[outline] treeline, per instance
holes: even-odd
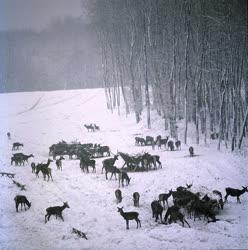
[[[55,20],[44,30],[37,32],[31,30],[3,31],[0,32],[0,92],[32,91],[39,90],[74,89],[81,88],[101,87],[101,68],[100,53],[98,49],[97,39],[90,25],[82,22],[79,18],[67,18],[62,20],[59,19]]]
[[[188,129],[188,123],[193,122],[195,126],[197,144],[202,137],[205,143],[210,134],[215,132],[219,134],[219,149],[222,141],[233,148],[241,146],[243,137],[247,133],[248,97],[247,22],[247,1],[243,0],[138,0],[90,0],[83,4],[90,14],[91,20],[97,33],[101,48],[105,90],[109,109],[120,105],[120,91],[122,91],[127,113],[132,109],[136,115],[136,121],[139,122],[142,112],[147,112],[147,126],[151,128],[150,109],[155,109],[164,120],[165,128],[169,130],[172,137],[178,138],[177,121],[184,119],[185,125],[184,142],[187,143]],[[132,98],[128,98],[130,93]]]

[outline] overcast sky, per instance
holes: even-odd
[[[80,5],[80,0],[0,0],[0,30],[11,30],[16,29],[31,28],[36,30],[40,30],[47,26],[47,25],[53,18],[71,16],[81,16],[82,12]]]

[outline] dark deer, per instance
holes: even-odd
[[[243,189],[242,190],[230,188],[231,187],[226,188],[226,190],[225,203],[227,200],[227,198],[229,195],[233,197],[237,197],[237,202],[240,203],[241,203],[239,197],[240,196],[246,192],[248,192],[248,188],[247,190],[248,187],[244,187],[242,186]]]
[[[117,202],[117,204],[121,202],[122,200],[122,193],[120,189],[116,189],[118,190],[115,190],[115,194]]]
[[[194,149],[191,145],[189,148],[190,157],[193,157],[194,155]]]
[[[106,181],[108,179],[107,175],[110,171],[111,175],[110,180],[111,180],[113,175],[115,175],[115,180],[117,180],[116,174],[119,174],[120,172],[120,170],[115,166],[109,166],[106,168],[105,169],[106,173],[105,171]]]
[[[169,151],[174,151],[174,142],[170,140],[169,142],[168,140],[168,144],[167,144],[169,149],[171,150]]]
[[[114,166],[115,163],[118,159],[118,154],[116,155],[112,158],[109,158],[102,161],[102,173],[103,175],[103,170],[104,168],[106,172],[106,167],[110,166]]]
[[[36,170],[36,166],[34,162],[31,163],[32,173],[35,173]]]
[[[22,164],[24,165],[25,162],[28,163],[28,159],[32,157],[34,157],[34,155],[32,154],[28,155],[23,155],[22,158]]]
[[[175,143],[175,145],[178,151],[180,149],[181,151],[181,141],[179,140],[178,139]]]
[[[118,211],[122,217],[126,220],[126,229],[129,229],[129,220],[135,220],[137,224],[137,228],[140,227],[141,227],[141,223],[138,217],[139,215],[139,213],[135,212],[125,212],[123,211],[123,207],[121,208],[117,207],[118,209]]]
[[[20,148],[18,147],[23,147],[24,145],[22,143],[16,142],[14,144],[13,142],[12,150],[17,150]]]
[[[160,201],[154,200],[151,204],[152,211],[152,215],[153,219],[155,216],[155,222],[157,222],[158,218],[159,216],[160,218],[162,223],[162,216],[163,208],[159,202]]]
[[[21,205],[21,211],[23,206],[24,206],[25,211],[26,209],[26,205],[27,205],[29,209],[31,207],[31,203],[27,200],[26,196],[21,195],[17,195],[14,199],[15,200],[16,208],[16,212],[18,212],[18,207],[20,203]]]
[[[90,132],[94,132],[95,129],[93,125],[92,124],[88,125],[84,124],[84,126],[87,130],[88,132],[92,131]]]
[[[184,217],[184,215],[180,212],[178,207],[174,206],[171,207],[169,207],[166,213],[165,218],[165,224],[166,222],[168,217],[169,217],[169,221],[168,219],[169,224],[174,223],[176,223],[178,219],[179,220],[182,222],[183,228],[184,226],[184,221],[188,226],[190,229],[190,225],[189,224]]]
[[[50,178],[50,176],[53,181],[51,173],[51,168],[48,167],[53,160],[49,159],[48,160],[46,164],[38,164],[36,167],[36,177],[39,177],[39,175],[38,175],[40,171],[42,172],[44,180],[45,180],[45,177],[48,176],[48,182]]]
[[[70,208],[67,202],[64,202],[63,206],[48,207],[46,210],[47,214],[45,216],[45,224],[48,220],[49,221],[51,215],[55,215],[56,216],[56,220],[58,216],[59,217],[63,220],[61,221],[64,221],[62,214],[62,211],[66,208]]]
[[[137,207],[139,207],[139,203],[140,195],[138,192],[134,192],[133,195],[134,206]]]
[[[62,172],[62,160],[66,160],[65,159],[63,156],[59,156],[61,157],[55,161],[57,162],[55,162],[57,167],[57,170],[61,170]]]
[[[172,194],[172,190],[170,190],[169,193],[165,193],[159,194],[159,203],[161,204],[162,201],[163,203],[163,207],[165,210],[165,200],[167,204],[167,208],[168,206],[168,199]]]
[[[129,185],[130,181],[131,178],[130,178],[126,172],[122,171],[120,171],[119,176],[119,188],[120,186],[120,181],[122,183],[122,187],[124,187],[124,179],[126,181],[126,185]]]

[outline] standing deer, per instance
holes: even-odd
[[[168,206],[168,199],[172,194],[172,190],[170,190],[169,193],[165,193],[159,194],[159,203],[161,204],[162,201],[163,203],[163,207],[165,210],[165,200],[167,204],[167,208]]]
[[[193,157],[194,155],[194,148],[192,146],[190,147],[189,148],[190,157]]]
[[[66,160],[65,159],[63,156],[59,156],[61,157],[55,161],[57,162],[55,162],[57,167],[57,170],[61,170],[62,172],[62,160]]]
[[[32,173],[35,173],[36,170],[36,166],[34,162],[31,163]]]
[[[17,195],[14,199],[16,206],[16,212],[18,212],[18,207],[20,203],[21,205],[21,211],[23,206],[24,206],[25,211],[26,209],[26,205],[27,205],[29,209],[31,207],[31,203],[27,200],[26,196],[21,195]]]
[[[63,210],[66,208],[70,208],[67,202],[64,202],[63,206],[48,207],[46,210],[47,214],[45,216],[45,224],[48,220],[49,221],[51,215],[55,215],[56,217],[57,220],[57,216],[61,218],[63,222],[64,220],[62,214]]]
[[[129,229],[129,220],[135,220],[137,224],[137,230],[139,226],[140,227],[141,227],[141,223],[138,217],[139,215],[139,213],[135,212],[125,212],[123,211],[123,207],[121,208],[117,207],[118,211],[122,217],[126,220],[126,229]]]
[[[239,197],[240,196],[246,192],[248,192],[248,188],[247,190],[248,187],[244,187],[242,186],[243,189],[242,190],[230,188],[231,187],[226,188],[226,190],[225,203],[227,200],[227,198],[230,194],[230,196],[237,197],[237,202],[240,203],[241,203]]]
[[[158,218],[159,216],[160,218],[162,223],[162,216],[163,208],[159,202],[160,201],[154,200],[151,204],[152,211],[152,215],[153,219],[155,216],[155,222],[157,222]]]
[[[140,195],[138,192],[134,192],[133,195],[134,206],[137,207],[139,207],[139,203]]]
[[[120,186],[120,181],[122,183],[122,187],[124,187],[124,179],[126,181],[126,185],[129,185],[131,179],[125,171],[120,171],[119,176],[119,188]]]
[[[121,202],[122,200],[122,193],[120,189],[116,189],[118,190],[115,190],[115,194],[117,202],[117,204]]]

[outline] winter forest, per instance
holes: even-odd
[[[147,124],[148,128],[152,127],[150,118],[151,108],[155,109],[164,121],[165,130],[169,128],[171,137],[178,138],[177,127],[177,120],[185,119],[184,143],[187,144],[187,132],[188,122],[194,122],[196,130],[196,143],[199,144],[200,136],[206,141],[208,131],[219,133],[218,149],[222,140],[233,149],[241,146],[243,137],[247,129],[248,104],[247,11],[247,3],[243,1],[183,1],[143,0],[133,1],[129,0],[119,1],[100,0],[98,1],[89,1],[90,8],[101,46],[104,83],[108,105],[111,109],[119,106],[120,88],[125,101],[127,115],[130,109],[134,110],[138,124],[142,112],[147,112]],[[145,110],[143,110],[143,102],[145,102]],[[126,96],[132,96],[131,101]]]
[[[164,249],[248,249],[248,57],[247,0],[38,0],[0,0],[0,227],[0,249],[121,249]]]

